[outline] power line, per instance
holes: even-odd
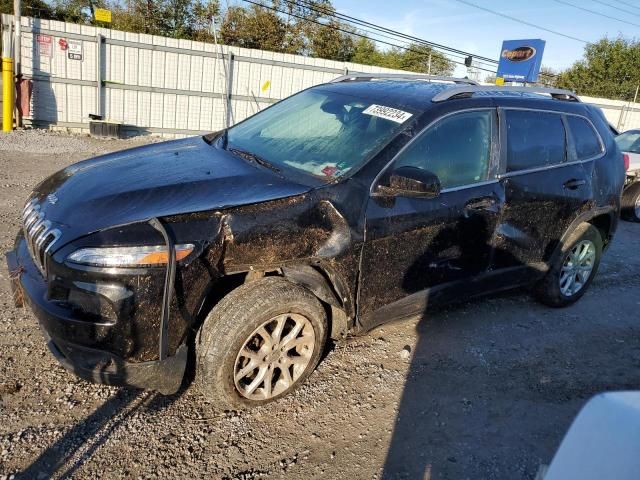
[[[640,7],[637,6],[629,3],[622,0],[618,0],[618,2],[634,8],[639,9],[640,9]]]
[[[321,7],[308,0],[285,0],[290,4],[306,7],[318,13],[350,23],[358,25],[358,28],[369,32],[374,33],[369,30],[363,29],[360,25],[366,25],[376,29],[391,33],[398,37],[404,38],[408,39],[414,43],[424,44],[433,48],[443,49],[447,51],[456,53],[449,53],[449,55],[454,55],[459,54],[462,59],[468,56],[472,56],[474,60],[486,65],[489,64],[500,64],[497,60],[477,55],[448,47],[400,32],[347,15],[332,11],[326,8]],[[546,73],[542,75],[553,78],[558,78],[557,74]],[[376,35],[382,35],[376,32],[375,32]]]
[[[591,0],[597,3],[598,3],[612,8],[621,12],[627,13],[633,15],[639,15],[639,13],[630,11],[610,3],[599,0]],[[639,7],[634,7],[637,8]]]
[[[242,0],[242,1],[264,8],[283,14],[288,14],[293,17],[319,25],[324,27],[333,29],[344,33],[350,35],[371,40],[397,48],[427,56],[428,54],[423,51],[418,50],[386,41],[373,39],[362,34],[355,32],[343,29],[337,26],[328,25],[318,21],[295,14],[284,11],[275,7],[270,6],[251,0]],[[480,67],[475,68],[494,74],[496,73],[496,71]],[[447,60],[455,64],[464,65],[464,63],[455,61],[448,58]],[[435,52],[442,54],[441,52]]]
[[[545,27],[522,20],[482,6],[478,5],[467,0],[455,0],[464,4],[487,12],[519,23],[545,31],[566,38],[586,44],[591,43],[586,40],[549,29]]]
[[[466,56],[472,56],[477,59],[483,60],[490,63],[498,63],[495,59],[484,57],[450,47],[445,46],[394,30],[344,14],[338,12],[334,12],[328,9],[315,4],[309,0],[285,0],[289,3],[309,8],[319,13],[329,16],[336,17],[344,21],[374,28],[374,29],[393,34],[395,36],[404,38],[414,42],[421,43],[429,46],[435,48]]]
[[[574,4],[563,0],[554,0],[558,3],[566,5],[582,11],[583,11],[599,16],[623,23],[638,27],[640,27],[640,24],[635,23],[631,22],[615,17],[605,14],[586,8]]]
[[[452,53],[448,50],[446,52],[441,52],[435,49],[441,48],[433,46],[432,42],[413,37],[367,22],[340,14],[313,8],[316,5],[300,5],[299,3],[289,0],[284,0],[288,3],[298,6],[307,6],[316,12],[330,18],[338,20],[343,23],[356,26],[358,31],[397,41],[400,41],[406,44],[416,43],[428,46],[438,53],[439,53],[464,60],[467,56],[472,55],[465,52],[461,54],[456,53]],[[499,62],[491,59],[480,60],[485,57],[473,57],[477,64],[481,64],[490,67],[489,63],[496,64]],[[363,24],[371,25],[378,30],[394,32],[394,35],[389,35],[368,29],[361,26]],[[367,37],[378,42],[379,39],[372,37]],[[353,20],[347,20],[342,17],[353,18]],[[404,38],[406,37],[410,38],[410,40]],[[456,51],[455,49],[450,49]]]

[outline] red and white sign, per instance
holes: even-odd
[[[38,52],[40,56],[51,57],[52,51],[52,37],[48,35],[44,35],[38,34],[36,38],[38,48]]]
[[[58,43],[61,50],[65,51],[68,47],[68,44],[66,40],[67,39],[61,38]]]

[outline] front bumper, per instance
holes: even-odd
[[[37,318],[50,350],[59,362],[68,370],[85,379],[93,382],[111,385],[128,385],[141,388],[156,390],[164,394],[174,394],[181,385],[187,361],[188,349],[184,343],[175,349],[174,355],[169,356],[162,360],[135,362],[128,361],[111,352],[78,344],[74,339],[88,339],[92,336],[100,338],[109,327],[92,323],[78,317],[77,312],[47,298],[47,283],[35,266],[27,252],[23,239],[18,238],[15,250],[7,253],[6,260],[10,274],[12,291],[16,304],[27,303]],[[121,342],[129,340],[122,337]]]

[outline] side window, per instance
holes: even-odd
[[[567,118],[572,137],[575,147],[578,161],[590,158],[602,153],[602,147],[596,132],[586,119],[568,114],[566,118]]]
[[[491,110],[480,110],[459,113],[445,118],[432,126],[422,134],[399,155],[393,167],[410,166],[421,168],[430,171],[438,176],[444,189],[467,185],[487,180],[491,155],[491,142],[495,113]]]
[[[561,115],[552,113],[522,110],[506,110],[507,139],[507,172],[511,172],[548,166],[564,162],[566,157],[566,149],[565,130]]]

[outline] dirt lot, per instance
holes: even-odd
[[[130,389],[118,389],[89,384],[67,373],[48,352],[33,315],[12,305],[4,264],[0,270],[0,477],[35,478],[172,478],[195,477],[252,479],[257,478],[364,478],[501,479],[534,478],[541,463],[548,463],[573,417],[592,394],[607,390],[637,389],[640,383],[640,225],[622,223],[613,246],[607,253],[596,281],[581,302],[565,310],[552,310],[536,303],[522,290],[432,312],[425,318],[385,327],[333,347],[306,385],[288,398],[248,413],[217,412],[190,388],[170,398]],[[19,227],[19,213],[32,186],[51,172],[96,152],[125,148],[141,141],[104,141],[32,133],[0,138],[0,253],[8,250]]]

